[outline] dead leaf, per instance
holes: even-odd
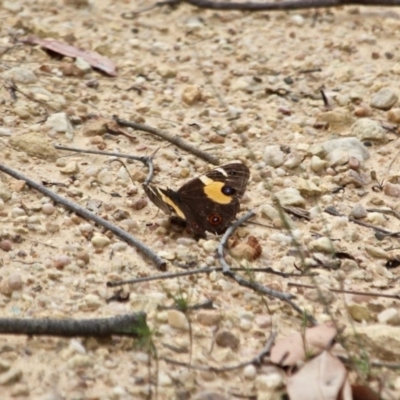
[[[284,367],[289,366],[295,366],[300,362],[311,356],[314,356],[331,347],[333,341],[337,333],[337,331],[332,322],[327,322],[325,324],[311,328],[307,328],[304,333],[304,334],[297,332],[288,337],[277,341],[271,350],[271,362]]]
[[[318,356],[309,361],[300,371],[288,379],[287,390],[290,400],[352,400],[352,393],[350,384],[347,378],[347,372],[343,364],[335,357],[325,350]]]
[[[79,57],[83,59],[87,62],[93,67],[111,76],[116,76],[117,74],[115,65],[112,61],[96,52],[83,50],[76,47],[56,40],[50,39],[42,39],[37,37],[33,35],[29,35],[29,36],[21,40],[22,42],[34,45],[35,44],[39,45],[44,48],[59,54],[63,56],[67,56],[73,58]]]

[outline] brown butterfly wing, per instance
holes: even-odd
[[[223,233],[235,218],[240,206],[240,200],[246,189],[249,177],[249,170],[245,165],[238,163],[232,163],[214,169],[206,174],[192,180],[181,187],[178,191],[180,207],[184,214],[189,225],[196,233],[203,234],[207,231],[219,234]]]

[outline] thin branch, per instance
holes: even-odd
[[[182,3],[187,3],[199,8],[218,10],[236,10],[251,11],[255,12],[260,11],[281,11],[317,8],[340,7],[347,5],[380,6],[390,6],[388,7],[400,6],[400,0],[298,0],[269,3],[259,2],[229,2],[209,0],[168,0],[157,2],[145,9],[143,9],[129,13],[124,13],[121,17],[128,19],[132,19],[138,14],[159,7],[166,5],[176,5]]]
[[[180,272],[170,273],[165,273],[163,274],[145,277],[135,278],[119,281],[111,281],[107,282],[107,287],[115,287],[120,286],[126,284],[134,284],[158,280],[161,280],[177,278],[205,273],[220,272],[224,271],[222,267],[214,267],[210,268],[202,268]],[[287,273],[276,271],[269,267],[264,268],[252,268],[252,272],[262,272],[274,274],[285,278],[294,277],[314,276],[319,275],[314,273]],[[232,271],[248,271],[248,268],[231,268]]]
[[[124,120],[114,116],[115,121],[121,126],[130,127],[134,129],[144,131],[150,133],[170,142],[171,143],[184,150],[195,155],[200,158],[214,165],[218,165],[219,161],[218,157],[214,156],[199,149],[198,145],[193,145],[188,142],[184,141],[181,137],[172,135],[159,129],[152,127],[148,125],[138,123]]]
[[[233,272],[229,265],[226,262],[224,258],[224,250],[229,238],[240,225],[256,214],[252,210],[239,219],[229,227],[223,236],[218,246],[217,252],[218,254],[218,259],[222,267],[223,273],[225,275],[236,281],[241,286],[247,287],[257,292],[264,294],[268,296],[277,298],[287,303],[288,304],[301,315],[305,315],[308,320],[314,325],[316,325],[316,321],[313,316],[309,315],[291,300],[295,297],[289,293],[285,293],[274,290],[258,283],[254,281],[250,281]]]
[[[365,227],[372,229],[386,236],[399,237],[400,237],[400,232],[392,232],[377,226],[358,220],[353,217],[348,217],[349,221],[362,226]],[[343,216],[345,215],[339,213],[334,207],[330,206],[323,211],[333,216]]]
[[[94,221],[99,225],[112,232],[126,242],[134,247],[147,257],[161,270],[165,270],[166,266],[166,261],[161,258],[146,245],[122,229],[102,218],[92,213],[88,210],[79,205],[64,198],[20,173],[0,163],[0,171],[1,171],[19,180],[25,181],[29,186],[50,198],[54,201],[73,211],[77,214],[86,219]]]
[[[266,344],[260,353],[252,359],[248,361],[238,364],[230,366],[224,367],[218,367],[195,365],[191,364],[174,360],[167,357],[161,357],[161,359],[171,364],[184,367],[195,370],[207,371],[219,373],[227,372],[235,370],[240,369],[248,365],[252,365],[259,366],[262,364],[263,360],[269,353],[277,335],[277,333],[273,331],[268,339]]]
[[[376,292],[367,292],[348,290],[340,289],[326,288],[330,291],[336,293],[341,293],[352,294],[376,297],[390,298],[400,300],[400,295],[396,295],[384,294]],[[289,281],[288,286],[297,287],[307,288],[312,289],[317,289],[317,286],[298,283],[290,282]]]
[[[79,336],[88,337],[106,337],[112,335],[136,337],[141,337],[150,331],[146,321],[146,314],[142,312],[115,316],[110,318],[88,319],[81,320],[71,319],[30,319],[8,318],[0,318],[0,333],[4,334],[27,335],[38,335],[50,336],[73,337]]]
[[[235,10],[258,11],[296,10],[301,9],[316,8],[337,7],[347,5],[383,6],[400,6],[400,0],[306,0],[286,1],[274,3],[250,2],[225,2],[209,0],[181,0],[182,2],[190,4],[197,7],[218,10]]]
[[[125,158],[133,160],[142,162],[148,169],[148,175],[145,180],[144,184],[148,184],[152,179],[154,172],[154,168],[153,163],[154,153],[151,157],[145,156],[134,156],[126,154],[113,152],[107,152],[96,150],[89,150],[76,148],[72,148],[64,146],[58,145],[53,146],[59,150],[69,151],[74,152],[81,153],[94,154],[114,157]]]

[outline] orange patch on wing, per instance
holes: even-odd
[[[180,208],[167,196],[160,191],[158,191],[159,194],[161,198],[164,202],[172,207],[177,215],[179,217],[185,220],[186,220],[186,218],[184,214]]]
[[[207,179],[207,183],[203,181],[205,185],[203,189],[207,197],[213,201],[219,204],[230,204],[232,200],[232,197],[230,196],[225,195],[222,191],[222,189],[224,185],[224,183],[219,181],[214,181],[210,179]]]

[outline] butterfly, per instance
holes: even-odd
[[[171,215],[180,222],[182,222],[188,226],[191,231],[197,235],[204,237],[206,231],[216,234],[223,234],[231,222],[235,219],[240,207],[240,201],[246,189],[250,174],[248,167],[240,163],[231,163],[216,168],[204,174],[189,181],[176,191],[168,188],[164,189],[150,185],[144,185],[144,190],[151,201],[159,208],[167,214]]]

